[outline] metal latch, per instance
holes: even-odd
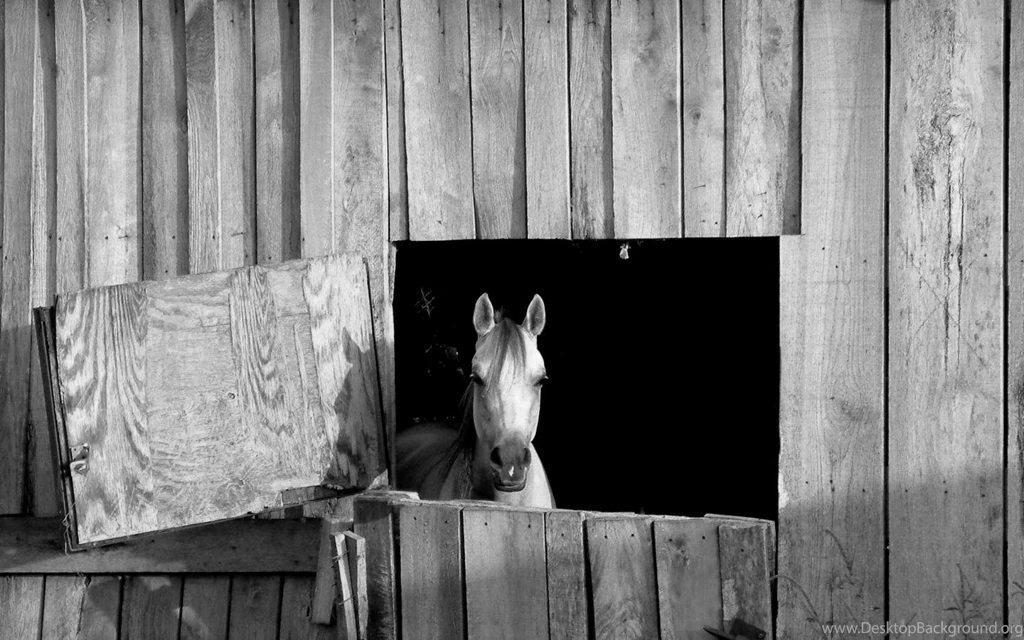
[[[88,460],[90,452],[90,447],[87,443],[71,447],[71,460],[69,464],[70,471],[84,476],[89,470]]]
[[[712,628],[708,626],[703,627],[705,631],[722,640],[763,640],[768,636],[766,632],[757,627],[737,618],[732,621],[729,633]]]

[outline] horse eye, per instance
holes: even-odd
[[[475,373],[471,373],[469,377],[472,382],[477,385],[482,386],[484,385],[484,381],[482,379],[479,375]]]
[[[535,386],[539,388],[543,386],[546,381],[548,380],[547,376],[545,376],[539,379],[536,381]]]

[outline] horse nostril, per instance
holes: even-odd
[[[502,467],[502,461],[500,455],[499,450],[497,447],[492,450],[492,452],[490,457],[491,463],[497,467]]]
[[[522,460],[522,464],[524,467],[530,465],[531,461],[531,453],[529,448],[525,448],[523,452]]]

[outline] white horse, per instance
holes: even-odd
[[[423,499],[485,499],[512,505],[553,508],[554,501],[544,468],[532,442],[536,434],[542,386],[546,378],[544,361],[537,347],[537,339],[544,327],[546,316],[543,300],[536,294],[528,307],[524,322],[520,325],[496,314],[486,292],[476,302],[473,321],[478,336],[469,385],[463,397],[464,417],[460,427],[441,423],[423,423],[397,434],[397,482],[400,489],[417,491]]]

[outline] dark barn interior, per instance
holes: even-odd
[[[455,419],[476,338],[471,321],[474,302],[483,291],[514,320],[520,321],[535,291],[546,302],[547,324],[538,341],[550,379],[544,390],[536,448],[544,462],[558,507],[671,515],[731,514],[773,519],[777,517],[779,370],[779,295],[778,240],[768,239],[696,239],[631,242],[601,241],[499,241],[399,243],[394,300],[399,429],[420,420]],[[719,482],[728,476],[741,482]]]

